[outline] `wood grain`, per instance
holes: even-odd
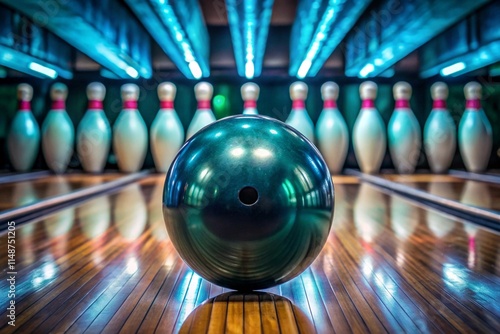
[[[496,332],[500,326],[500,237],[497,233],[468,222],[454,220],[435,211],[428,211],[398,197],[390,197],[365,184],[361,186],[351,177],[335,177],[336,195],[336,214],[327,243],[318,257],[304,273],[289,282],[260,292],[244,293],[232,292],[207,282],[186,266],[175,250],[164,228],[161,211],[162,176],[151,176],[114,194],[64,209],[75,212],[71,215],[57,213],[53,216],[18,226],[16,233],[16,328],[6,324],[6,298],[1,298],[0,333],[20,332],[123,333],[316,333]],[[452,190],[464,187],[466,182],[445,177],[419,175],[415,182],[453,182]],[[7,263],[7,248],[0,247],[0,262]],[[8,283],[3,278],[0,282],[0,291],[8,290]],[[1,234],[0,245],[6,245],[7,235]],[[7,276],[5,265],[2,269],[2,278]]]

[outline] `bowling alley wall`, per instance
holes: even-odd
[[[107,92],[103,103],[105,112],[112,127],[122,107],[120,95],[120,87],[126,82],[135,82],[140,88],[140,97],[138,101],[138,107],[145,122],[149,129],[159,109],[159,101],[156,88],[160,80],[152,80],[126,81],[105,79],[96,77],[95,80],[57,80],[68,85],[67,111],[76,129],[87,109],[88,100],[86,94],[86,87],[92,81],[98,80],[106,86]],[[7,79],[0,79],[0,168],[5,169],[10,168],[6,146],[6,139],[9,125],[17,110],[18,102],[16,96],[17,85],[23,81],[32,85],[34,89],[32,104],[32,112],[41,125],[51,106],[49,91],[54,81],[25,78]],[[468,81],[475,80],[483,84],[482,106],[493,127],[493,150],[488,168],[500,168],[500,83],[492,82],[489,78],[477,77],[448,81],[449,89],[448,107],[457,127],[465,108],[463,88]],[[320,88],[325,81],[332,80],[338,83],[340,87],[338,106],[348,125],[350,138],[348,157],[344,168],[358,168],[352,145],[352,129],[360,108],[359,85],[362,80],[346,80],[346,78],[325,77],[305,81],[309,86],[309,92],[305,107],[315,124],[323,107]],[[413,94],[410,103],[422,129],[432,108],[432,100],[430,94],[430,87],[435,80],[414,80],[407,76],[372,81],[379,83],[379,93],[375,102],[387,126],[394,108],[394,101],[392,87],[397,81],[404,80],[412,84]],[[268,78],[254,81],[259,84],[261,91],[257,104],[259,113],[284,121],[290,112],[292,103],[289,94],[289,86],[294,80]],[[245,80],[219,80],[215,78],[210,80],[214,87],[212,106],[215,116],[219,119],[227,116],[241,114],[243,110],[240,88]],[[173,81],[177,86],[177,93],[175,101],[175,108],[183,125],[186,130],[196,110],[196,101],[193,89],[195,82],[178,79]],[[117,170],[116,160],[111,147],[106,169]],[[153,158],[149,147],[143,169],[154,168]],[[34,165],[34,169],[47,169],[41,151]],[[465,168],[457,148],[452,168]],[[417,169],[429,169],[425,155],[422,150]],[[75,152],[69,165],[69,169],[82,169]],[[387,150],[382,167],[392,169],[393,165]]]

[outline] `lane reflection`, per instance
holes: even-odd
[[[387,212],[387,204],[385,195],[372,186],[366,183],[360,183],[359,190],[353,206],[353,220],[358,234],[366,244],[372,243],[382,232],[386,224]]]
[[[229,292],[217,296],[206,301],[195,309],[186,319],[180,328],[179,333],[209,333],[213,332],[240,333],[254,333],[258,332],[271,333],[317,333],[313,324],[302,310],[295,305],[287,298],[274,294],[262,292],[245,293],[235,292]]]
[[[113,207],[113,218],[116,225],[115,225],[120,234],[125,240],[132,241],[138,238],[143,232],[146,226],[148,213],[145,198],[140,186],[138,183],[134,183],[117,194],[113,199],[114,204]]]
[[[55,257],[59,257],[66,253],[67,253],[68,241],[68,234],[71,230],[75,221],[75,208],[73,206],[60,210],[44,219],[44,225],[46,233],[49,239],[54,239],[51,245],[51,248]],[[45,197],[50,197],[69,192],[71,189],[66,179],[61,176],[56,176],[46,189]]]
[[[169,238],[163,216],[163,205],[162,201],[163,195],[163,189],[164,185],[161,178],[160,179],[161,182],[156,182],[152,194],[148,203],[148,225],[151,230],[153,236],[159,241],[165,241],[169,240]]]
[[[438,239],[443,238],[451,232],[455,227],[456,221],[453,219],[443,215],[438,212],[434,210],[427,210],[426,215],[427,225],[429,229]],[[438,182],[428,184],[428,192],[435,195],[454,200],[458,199],[452,184],[448,183]]]

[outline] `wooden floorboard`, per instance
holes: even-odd
[[[500,325],[500,236],[494,231],[418,207],[402,198],[386,195],[370,185],[357,183],[354,177],[335,177],[336,191],[336,211],[331,231],[324,249],[310,267],[298,277],[281,285],[261,292],[239,293],[222,288],[204,280],[185,265],[175,250],[164,227],[161,206],[163,176],[152,176],[127,187],[115,194],[103,196],[55,213],[51,216],[18,226],[16,232],[16,328],[6,324],[6,298],[2,296],[0,314],[0,333],[20,332],[86,333],[171,333],[399,333],[403,332],[444,333],[494,333]],[[399,182],[429,183],[436,182],[453,184],[453,189],[464,189],[464,181],[448,176],[441,177],[420,175],[414,178],[389,177]],[[8,255],[6,247],[1,247],[0,260],[7,264]],[[0,291],[6,291],[9,285],[3,278],[0,282]],[[1,234],[0,245],[6,245],[7,235]],[[2,269],[2,277],[7,277],[5,265]]]

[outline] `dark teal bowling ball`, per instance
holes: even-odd
[[[334,204],[334,190],[329,170],[317,149],[303,135],[280,121],[265,117],[240,115],[226,118],[207,126],[190,139],[180,150],[167,174],[164,191],[164,217],[170,238],[181,257],[200,276],[215,284],[232,289],[243,290],[263,289],[286,282],[298,275],[310,265],[324,246],[331,226]]]

